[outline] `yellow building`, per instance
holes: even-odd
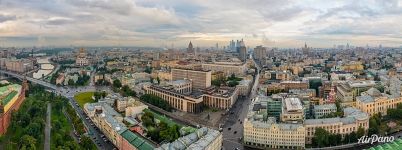
[[[359,62],[353,62],[350,64],[348,64],[341,66],[341,70],[350,71],[360,71],[364,70],[364,66]]]
[[[381,115],[386,115],[388,109],[396,108],[398,104],[402,103],[402,97],[393,98],[385,96],[380,96],[362,95],[364,96],[360,96],[356,97],[356,107],[364,112],[368,113],[371,117],[372,116],[375,114],[381,113]]]

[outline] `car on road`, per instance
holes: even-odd
[[[231,130],[230,126],[228,129],[229,130]]]
[[[238,131],[234,131],[234,134],[238,133],[236,132]]]

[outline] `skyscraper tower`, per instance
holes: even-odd
[[[305,44],[305,45],[302,49],[304,55],[308,55],[309,53],[309,49],[306,43]]]
[[[247,49],[244,43],[243,39],[242,39],[239,44],[238,53],[239,51],[239,58],[241,61],[245,61],[247,58]]]
[[[191,40],[190,42],[187,49],[187,53],[190,53],[194,54],[194,50]]]

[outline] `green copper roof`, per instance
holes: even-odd
[[[5,98],[1,100],[1,103],[4,107],[4,105],[8,104],[9,101],[17,94],[19,93],[17,91],[13,91],[9,93]]]
[[[136,134],[128,130],[127,130],[122,133],[121,134],[124,139],[125,139],[131,144],[135,147],[140,150],[152,150],[156,147],[154,145],[139,135]]]
[[[392,142],[388,143],[387,143],[373,147],[368,150],[402,150],[402,139],[397,139]]]

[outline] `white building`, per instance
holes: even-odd
[[[333,113],[337,111],[337,108],[335,104],[325,104],[321,105],[315,105],[313,110],[314,116],[317,119],[322,118],[322,117],[331,113]]]

